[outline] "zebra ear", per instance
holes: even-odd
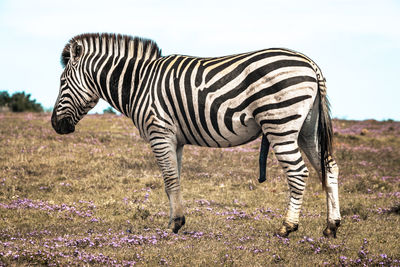
[[[70,58],[70,54],[69,50],[65,49],[62,51],[61,60],[61,64],[64,69],[66,65],[67,65]]]
[[[75,61],[79,59],[82,54],[83,50],[83,49],[82,45],[78,44],[76,41],[72,46],[70,52],[72,56],[72,59]]]

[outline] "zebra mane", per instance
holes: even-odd
[[[64,69],[71,57],[70,52],[71,45],[80,40],[82,41],[86,40],[88,44],[92,40],[94,44],[98,40],[99,47],[96,46],[96,49],[101,49],[101,48],[105,42],[106,48],[107,51],[111,44],[115,44],[126,49],[131,46],[135,51],[135,57],[147,59],[153,59],[157,58],[161,56],[161,50],[156,43],[152,40],[144,38],[127,35],[116,34],[108,33],[84,33],[86,34],[81,34],[74,37],[66,44],[62,52],[61,57],[61,64]]]

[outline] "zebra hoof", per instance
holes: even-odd
[[[333,223],[328,222],[328,224],[324,231],[323,230],[323,235],[328,238],[332,238],[330,237],[336,238],[336,236],[337,230],[340,225],[340,220],[335,220],[335,222]]]
[[[298,224],[295,224],[284,222],[282,226],[278,232],[275,234],[281,237],[288,237],[290,233],[298,230]]]
[[[173,233],[177,234],[180,229],[185,225],[185,216],[181,216],[183,217],[177,217],[173,219],[169,222],[169,228],[172,228]]]

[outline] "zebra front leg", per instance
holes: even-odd
[[[151,144],[152,149],[156,157],[158,165],[162,171],[162,175],[164,180],[165,190],[169,200],[170,206],[170,218],[168,226],[174,233],[178,233],[179,229],[185,224],[185,217],[183,214],[183,208],[181,196],[180,185],[180,173],[182,153],[183,145],[178,145],[173,141],[168,141],[166,140],[160,141],[157,138],[158,141]]]
[[[303,195],[306,184],[306,180],[309,175],[308,170],[303,160],[296,141],[284,141],[280,140],[279,142],[274,142],[273,147],[277,158],[286,174],[290,192],[289,197],[288,210],[282,226],[277,234],[283,237],[287,237],[290,233],[295,231],[298,229],[299,217],[303,199]]]
[[[327,226],[323,232],[324,235],[328,237],[332,237],[336,238],[336,234],[337,230],[340,225],[341,219],[339,203],[338,188],[338,178],[339,170],[337,165],[335,161],[330,157],[328,161],[327,174],[326,187],[325,187],[327,203],[327,212],[328,210],[327,218]]]

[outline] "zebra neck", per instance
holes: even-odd
[[[93,71],[97,87],[98,95],[107,102],[114,108],[128,117],[132,117],[137,105],[136,100],[140,96],[143,89],[141,84],[142,76],[145,71],[153,60],[146,60],[129,57],[110,57],[104,65],[97,71]]]

